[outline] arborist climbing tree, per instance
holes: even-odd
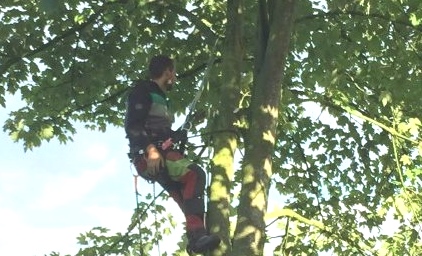
[[[186,233],[188,240],[187,253],[203,253],[216,248],[220,244],[220,239],[217,235],[208,233],[204,220],[205,207],[204,196],[206,174],[201,167],[184,157],[183,153],[174,145],[181,141],[186,141],[187,132],[185,124],[178,131],[172,131],[173,117],[169,110],[166,93],[171,90],[176,80],[176,69],[173,60],[166,56],[160,55],[152,58],[149,64],[149,80],[137,80],[127,98],[127,110],[125,122],[125,127],[130,149],[129,156],[139,175],[149,181],[156,182],[163,187],[179,206],[186,218]]]

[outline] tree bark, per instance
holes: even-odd
[[[211,131],[216,129],[228,132],[217,133],[213,136],[214,150],[214,156],[212,162],[212,175],[210,189],[210,201],[208,207],[208,219],[209,229],[219,235],[222,240],[221,245],[218,250],[215,250],[212,255],[228,255],[231,249],[230,226],[231,190],[233,182],[234,172],[234,154],[237,147],[237,136],[233,125],[236,119],[234,111],[238,106],[240,95],[242,63],[244,56],[242,42],[242,4],[243,0],[229,0],[227,3],[227,27],[225,36],[222,66],[222,72],[223,78],[218,81],[224,81],[220,88],[220,101],[217,105],[219,115],[212,127]]]
[[[265,240],[265,217],[268,201],[268,194],[272,172],[272,156],[276,139],[276,130],[278,119],[278,113],[282,89],[282,81],[286,59],[289,49],[289,45],[293,23],[295,0],[278,0],[280,1],[260,1],[264,8],[259,19],[263,21],[268,21],[269,28],[268,38],[265,37],[265,22],[260,23],[264,26],[258,28],[258,35],[260,35],[261,50],[256,58],[259,63],[255,63],[256,67],[255,82],[252,93],[249,121],[250,126],[245,141],[245,155],[242,170],[242,185],[239,202],[237,224],[235,230],[232,255],[241,255],[256,256],[263,255]],[[272,2],[269,9],[268,2]]]

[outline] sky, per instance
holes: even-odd
[[[127,157],[127,142],[122,128],[109,127],[106,133],[87,130],[78,126],[74,141],[64,145],[56,141],[44,142],[41,146],[30,151],[24,152],[22,143],[14,143],[6,132],[0,131],[0,137],[0,246],[0,255],[27,256],[49,255],[53,251],[62,255],[69,254],[74,255],[79,250],[76,237],[98,226],[111,229],[113,234],[117,232],[125,233],[131,221],[131,217],[136,206],[135,188],[133,175],[134,171]],[[4,124],[9,112],[18,109],[19,103],[13,99],[8,99],[6,109],[0,108],[0,124]],[[138,190],[146,189],[151,193],[152,185],[141,180],[138,183]],[[175,216],[180,219],[180,229],[183,221],[181,216]]]

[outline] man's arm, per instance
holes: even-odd
[[[147,171],[151,176],[155,176],[161,169],[164,165],[164,160],[157,148],[151,142],[148,134],[145,129],[145,122],[151,108],[152,103],[152,99],[150,95],[150,92],[147,86],[140,84],[133,88],[128,97],[126,119],[125,126],[127,135],[131,143],[131,147],[136,147],[136,150],[141,149],[145,151],[147,158],[146,157],[147,165]]]
[[[131,143],[131,146],[139,146],[140,148],[145,150],[150,143],[149,137],[145,129],[145,124],[149,111],[151,107],[152,101],[148,87],[143,84],[137,84],[131,91],[128,97],[126,118],[125,129]]]

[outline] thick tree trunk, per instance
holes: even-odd
[[[212,255],[226,255],[230,253],[231,246],[230,227],[231,190],[234,173],[234,154],[237,147],[237,135],[233,132],[235,129],[233,125],[236,118],[234,111],[238,106],[240,94],[241,80],[241,68],[243,59],[242,32],[242,0],[229,0],[227,3],[227,27],[224,44],[223,59],[222,65],[223,69],[223,78],[219,81],[224,81],[220,88],[220,101],[217,106],[219,115],[213,126],[213,130],[227,131],[226,132],[216,133],[213,138],[215,154],[212,163],[212,176],[210,190],[210,201],[208,210],[208,221],[211,232],[217,232],[222,239],[222,243],[218,250],[214,251]]]
[[[259,15],[269,15],[260,17],[261,21],[268,21],[269,27],[267,38],[263,37],[260,42],[264,43],[261,52],[262,56],[257,56],[256,60],[261,61],[256,66],[255,83],[252,95],[250,110],[250,125],[245,143],[245,156],[242,168],[242,186],[239,203],[237,224],[234,236],[232,255],[240,255],[257,256],[262,255],[265,241],[265,223],[264,218],[267,209],[269,185],[272,172],[272,157],[276,135],[276,129],[278,118],[279,104],[281,100],[281,85],[294,17],[293,13],[295,4],[295,0],[279,0],[271,2],[271,8],[265,8],[267,5],[266,1],[261,1],[263,10]],[[262,22],[261,32],[266,29],[265,22]]]

